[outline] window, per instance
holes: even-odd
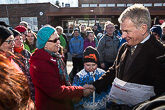
[[[117,7],[125,7],[127,5],[125,4],[117,4]]]
[[[78,24],[84,25],[88,27],[93,27],[95,23],[95,19],[88,19],[90,20],[86,19],[78,19]],[[96,22],[99,22],[98,18],[97,20],[96,18]]]
[[[65,4],[65,7],[70,7],[70,4]]]
[[[106,4],[99,4],[99,7],[106,7],[108,5]]]
[[[134,5],[132,4],[127,4],[127,7]]]
[[[21,21],[26,21],[28,24],[28,28],[32,29],[34,31],[38,31],[38,24],[37,17],[21,17]]]
[[[89,7],[89,4],[82,4],[82,7]]]
[[[100,20],[99,24],[102,28],[103,31],[104,29],[105,22],[110,21],[111,21],[110,17],[109,19],[105,18],[107,19],[100,19],[99,22]]]
[[[90,7],[97,7],[97,4],[90,4]]]
[[[115,4],[107,4],[108,7],[115,7]]]
[[[0,21],[4,21],[5,23],[9,25],[9,19],[7,18],[0,18]]]
[[[164,4],[160,3],[154,3],[154,6],[162,6]]]
[[[88,19],[78,19],[78,24],[85,25],[87,28],[88,24]]]
[[[163,6],[165,6],[165,3],[163,3]]]
[[[62,25],[64,33],[68,36],[71,36],[71,34],[74,28],[75,24],[74,25],[74,20],[62,20]]]
[[[145,3],[144,6],[152,6],[152,3]]]

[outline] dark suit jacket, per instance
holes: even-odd
[[[134,107],[133,110],[154,110],[152,109],[157,110],[165,110],[165,94],[163,94],[163,95],[153,100],[140,104]]]
[[[138,46],[142,44],[138,44],[136,49],[134,53],[135,54],[134,59],[130,62],[132,62],[128,68],[129,69],[125,70],[125,66],[129,50],[128,47],[127,43],[123,44],[120,49],[117,56],[113,66],[98,80],[93,83],[94,87],[96,88],[96,92],[100,92],[107,89],[108,85],[112,85],[112,83],[115,77],[117,77],[122,80],[127,82],[140,84],[154,86],[154,90],[157,96],[158,95],[164,92],[165,92],[165,71],[162,65],[158,62],[157,63],[156,57],[160,56],[165,54],[165,48],[160,42],[156,40],[154,36],[152,36],[141,46]],[[138,47],[141,47],[139,51],[138,48]]]

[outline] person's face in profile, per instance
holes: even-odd
[[[133,22],[128,18],[126,18],[120,25],[122,33],[122,38],[124,38],[127,42],[129,46],[134,46],[138,44],[144,39],[145,39],[144,36],[144,31],[143,27],[145,26],[141,26],[137,28]],[[146,27],[145,29],[147,29]],[[146,30],[145,31],[146,33]]]
[[[7,52],[8,51],[13,52],[14,42],[14,36],[12,35],[8,37],[3,43],[0,47],[3,51]]]

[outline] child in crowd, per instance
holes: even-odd
[[[88,31],[87,34],[87,38],[84,39],[84,50],[89,46],[91,46],[95,48],[96,47],[95,38],[94,40],[95,36],[94,38],[94,32],[92,31]]]
[[[79,72],[78,72],[74,78],[73,83],[74,86],[82,86],[86,84],[92,84],[95,80],[99,79],[100,76],[105,73],[105,71],[99,68],[97,68],[99,61],[99,55],[96,49],[91,46],[89,46],[84,50],[83,57],[84,65],[84,69],[83,69]],[[75,110],[91,110],[89,109],[101,110],[106,109],[106,95],[109,90],[108,88],[107,92],[102,92],[99,94],[95,93],[95,91],[87,97],[82,98],[80,102],[79,103],[75,103],[74,106]]]

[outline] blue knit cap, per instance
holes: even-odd
[[[150,29],[153,33],[154,32],[158,34],[161,39],[162,36],[162,30],[160,26],[159,25],[155,25]]]
[[[55,32],[55,28],[49,25],[43,27],[38,31],[37,36],[36,47],[39,49],[44,48],[44,47],[51,35]]]

